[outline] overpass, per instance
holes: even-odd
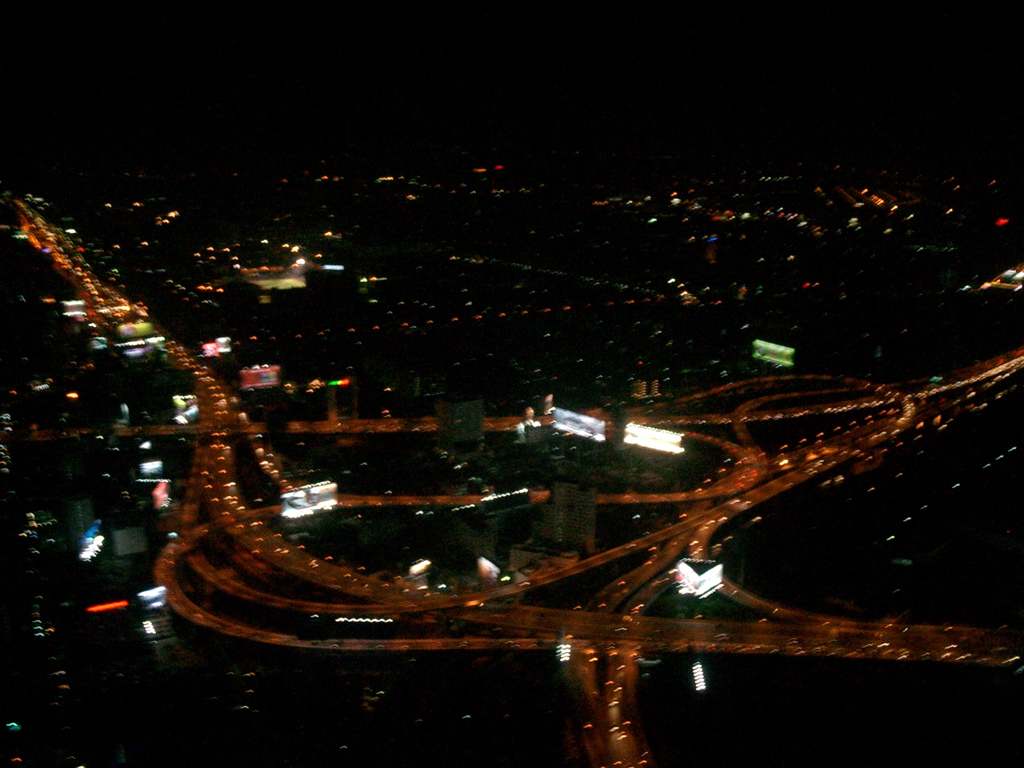
[[[1024,367],[1024,347],[949,374],[940,382],[910,382],[889,386],[820,377],[778,377],[730,384],[630,418],[641,424],[730,426],[736,442],[713,438],[736,459],[733,468],[709,488],[676,494],[601,494],[602,504],[674,503],[679,507],[677,522],[569,565],[534,573],[527,581],[464,594],[410,589],[363,573],[357,565],[319,559],[270,532],[265,522],[280,511],[276,506],[248,509],[240,489],[231,437],[259,435],[262,425],[248,424],[231,404],[230,387],[161,330],[167,341],[169,361],[193,375],[200,418],[198,425],[126,428],[124,434],[194,435],[197,445],[180,513],[181,535],[160,553],[155,568],[156,581],[167,588],[171,608],[190,621],[225,634],[258,642],[334,652],[569,648],[569,672],[580,684],[588,720],[581,728],[593,764],[653,764],[635,705],[636,660],[641,654],[676,653],[774,654],[967,663],[1000,666],[1019,664],[1024,644],[1022,633],[1001,629],[857,621],[813,614],[772,603],[727,582],[722,594],[765,614],[759,621],[676,620],[647,617],[642,610],[667,586],[670,566],[680,556],[707,558],[715,532],[730,519],[755,512],[761,503],[812,480],[873,457],[921,423],[963,406]],[[141,310],[98,281],[60,232],[19,201],[16,205],[23,227],[37,247],[50,249],[56,268],[88,297],[89,310],[113,325]],[[858,412],[881,412],[879,418],[814,443],[769,457],[747,429],[748,423]],[[533,591],[644,551],[648,560],[598,591],[585,609],[561,610],[518,602]],[[281,628],[314,612],[335,621],[388,620],[397,623],[399,638],[305,638]],[[428,418],[314,422],[288,425],[293,432],[378,434],[437,430],[436,421]],[[342,506],[467,503],[468,496],[346,496],[340,499]],[[723,413],[685,413],[686,408],[717,397],[737,404]],[[512,430],[519,418],[498,417],[485,420],[487,430]],[[271,456],[261,463],[267,475],[280,484],[280,469]],[[60,439],[69,433],[21,433],[22,439]],[[454,638],[447,628],[456,619],[470,630]],[[546,499],[542,489],[534,493],[534,502]],[[822,402],[791,404],[800,398]]]

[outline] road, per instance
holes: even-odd
[[[522,584],[504,584],[472,593],[411,589],[400,581],[381,581],[352,564],[316,558],[270,531],[266,522],[280,513],[279,505],[248,509],[236,466],[236,450],[251,450],[271,481],[284,488],[279,463],[259,437],[261,425],[249,424],[232,404],[231,388],[154,322],[142,304],[133,304],[93,275],[65,236],[19,200],[15,204],[23,228],[85,300],[89,319],[110,335],[123,323],[147,321],[165,338],[169,362],[194,375],[199,424],[132,428],[127,431],[195,435],[196,449],[177,523],[179,535],[158,555],[155,580],[167,588],[170,606],[187,619],[222,633],[259,642],[335,651],[407,652],[413,650],[551,649],[567,644],[571,651],[566,670],[581,690],[584,745],[593,764],[653,765],[636,708],[636,657],[660,653],[754,653],[1016,665],[1024,651],[1024,633],[998,629],[857,621],[808,613],[767,601],[725,581],[722,594],[765,615],[758,621],[673,620],[644,616],[643,609],[672,584],[671,571],[679,557],[708,558],[717,529],[739,515],[754,515],[764,502],[808,482],[874,459],[889,446],[936,417],[974,406],[988,389],[1024,368],[1024,348],[949,374],[941,380],[887,386],[819,376],[779,377],[730,384],[630,418],[635,422],[661,426],[731,425],[736,442],[695,434],[691,437],[714,442],[732,459],[729,471],[707,488],[676,494],[600,494],[599,504],[674,503],[680,511],[675,523],[567,566],[536,571]],[[639,552],[647,552],[647,561],[597,592],[586,608],[568,611],[523,604],[528,593]],[[769,456],[747,429],[748,422],[861,412],[875,415],[826,438]],[[383,419],[291,424],[289,432],[374,434],[436,430],[434,419]],[[383,496],[341,496],[340,507],[465,504],[474,498],[464,496]],[[314,613],[339,625],[339,638],[307,639],[285,629]],[[347,637],[340,628],[394,622],[399,638]],[[518,417],[496,417],[485,420],[486,429],[514,430]],[[726,413],[700,413],[702,402],[735,402]],[[67,433],[20,434],[21,439],[59,439]],[[530,500],[542,504],[548,497],[542,488]],[[465,627],[453,637],[452,621]]]

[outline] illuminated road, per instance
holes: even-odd
[[[654,765],[636,710],[636,658],[657,653],[754,653],[1016,665],[1024,648],[1024,633],[980,628],[857,621],[809,613],[767,601],[726,581],[721,594],[765,615],[759,622],[656,619],[642,613],[664,589],[673,587],[672,570],[679,557],[709,558],[717,530],[732,518],[757,514],[759,505],[802,484],[868,465],[909,432],[978,404],[985,392],[1024,367],[1024,348],[949,374],[942,380],[886,386],[820,376],[776,377],[726,385],[632,417],[633,422],[661,426],[713,424],[732,427],[736,442],[695,434],[688,437],[713,442],[732,459],[730,469],[706,488],[667,494],[600,494],[598,504],[675,503],[679,514],[673,524],[569,565],[536,570],[522,584],[503,584],[471,593],[412,589],[403,580],[383,581],[355,565],[316,558],[271,531],[265,522],[281,513],[278,506],[247,509],[235,466],[237,441],[245,440],[268,476],[281,488],[280,464],[258,437],[262,425],[248,424],[233,406],[231,389],[154,323],[166,340],[169,362],[193,374],[200,420],[197,425],[127,428],[125,434],[194,434],[197,448],[176,523],[179,535],[161,551],[154,571],[157,583],[167,588],[170,607],[189,620],[228,635],[265,643],[337,651],[545,649],[568,646],[567,672],[581,691],[584,746],[593,765]],[[85,298],[89,318],[110,334],[122,323],[151,319],[142,304],[133,305],[91,274],[66,237],[22,203],[15,202],[23,227],[36,247],[50,250],[55,266]],[[524,594],[644,551],[646,561],[598,591],[584,608],[561,610],[521,604]],[[747,423],[865,413],[829,437],[770,455],[749,432]],[[383,419],[290,424],[291,432],[375,434],[437,430],[434,419]],[[479,501],[475,496],[341,495],[339,507],[459,505]],[[303,638],[295,627],[313,614],[337,629],[337,637]],[[514,430],[518,417],[495,417],[484,421],[489,430]],[[734,404],[723,413],[684,413],[715,401]],[[361,628],[393,630],[396,637],[348,636]],[[59,439],[69,433],[20,434],[22,439]],[[547,490],[531,490],[531,502],[545,502]]]

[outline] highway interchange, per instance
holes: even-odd
[[[753,622],[645,617],[643,609],[674,584],[673,569],[680,558],[708,559],[717,552],[714,538],[723,525],[740,516],[753,517],[764,502],[804,483],[868,466],[906,433],[982,400],[988,390],[1024,367],[1024,348],[946,375],[942,380],[885,385],[824,377],[781,377],[734,383],[632,418],[633,422],[680,430],[707,424],[731,428],[734,442],[689,432],[687,437],[714,442],[731,459],[728,470],[707,487],[667,494],[600,494],[597,504],[675,503],[680,514],[674,523],[566,566],[541,568],[520,584],[501,583],[472,594],[410,589],[403,581],[380,581],[353,564],[315,558],[270,530],[266,522],[280,514],[279,503],[249,508],[237,468],[238,450],[252,452],[269,478],[282,490],[287,486],[275,457],[261,438],[262,425],[251,423],[235,409],[232,390],[192,353],[156,326],[164,337],[170,363],[193,374],[200,419],[197,425],[162,428],[169,433],[194,433],[197,446],[178,517],[177,534],[159,555],[154,574],[175,612],[202,627],[247,640],[332,652],[521,649],[562,649],[566,671],[581,692],[583,744],[593,765],[655,765],[641,727],[636,698],[638,659],[661,653],[757,653],[1017,665],[1024,648],[1024,633],[1001,629],[863,621],[811,613],[768,601],[727,580],[720,593],[763,615]],[[59,270],[78,287],[92,320],[110,329],[124,322],[153,319],[91,273],[66,236],[21,201],[15,201],[23,228],[36,248],[47,249]],[[862,412],[874,417],[810,443],[768,455],[747,429],[754,422]],[[647,560],[622,574],[575,610],[546,608],[521,601],[532,591],[643,552]],[[431,431],[438,428],[433,420],[382,419],[289,425],[291,430],[313,433]],[[467,504],[479,499],[465,496],[339,496],[339,507]],[[306,638],[294,629],[300,618],[315,615],[325,622],[393,631]],[[720,397],[739,403],[726,413],[695,413],[688,406]],[[485,429],[514,431],[518,418],[488,418]],[[537,489],[530,500],[543,503],[548,492]],[[466,628],[456,634],[448,629],[455,623]],[[799,393],[786,388],[799,381]]]

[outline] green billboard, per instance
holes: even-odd
[[[770,362],[785,366],[794,366],[794,361],[795,349],[761,340],[755,339],[753,342],[753,357],[759,360]]]

